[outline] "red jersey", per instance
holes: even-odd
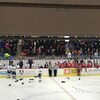
[[[91,68],[92,67],[92,63],[90,61],[87,65],[88,68]]]
[[[70,68],[72,67],[70,62],[67,62],[67,67]]]
[[[81,66],[83,68],[87,67],[86,66],[85,63],[82,63]]]

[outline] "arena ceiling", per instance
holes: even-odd
[[[87,0],[74,0],[72,3],[71,0],[50,0],[47,2],[48,0],[17,0],[17,2],[14,1],[16,0],[0,0],[0,35],[34,35],[40,35],[59,36],[65,36],[63,35],[72,36],[100,36],[100,1],[98,0],[92,0],[91,2]]]

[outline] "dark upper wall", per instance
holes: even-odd
[[[0,35],[4,35],[6,34],[11,35],[15,34],[16,35],[53,35],[68,35],[72,36],[74,35],[85,36],[89,35],[90,36],[100,36],[100,8],[97,9],[93,8],[94,9],[86,8],[82,8],[80,9],[76,7],[77,8],[68,8],[64,6],[65,7],[56,7],[50,8],[50,6],[48,7],[34,6],[34,5],[30,7],[31,6],[18,6],[18,7],[12,4],[12,6],[6,5],[0,5]]]
[[[0,0],[0,2],[14,2],[27,3],[46,3],[46,4],[48,3],[51,4],[49,3],[54,4],[75,4],[88,5],[100,5],[100,0]]]

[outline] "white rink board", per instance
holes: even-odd
[[[96,69],[98,68],[87,68],[87,72],[85,69],[82,69],[82,71],[81,75],[100,75],[100,68]]]
[[[48,74],[48,69],[22,69],[18,69],[17,72],[17,76],[35,76],[38,75],[39,71],[43,72],[42,73],[42,76],[46,76],[47,78]],[[56,75],[60,76],[63,76],[64,74],[64,69],[58,69],[58,74]],[[23,72],[24,70],[24,73],[22,73],[22,75],[18,72],[21,70]],[[53,69],[52,71],[52,75],[54,75]]]
[[[23,77],[27,76],[25,77],[32,76],[37,76],[40,70],[42,73],[43,78],[44,76],[48,77],[48,69],[42,69],[44,68],[40,69],[17,69],[16,72],[18,74],[15,74],[19,77],[20,76],[25,76]],[[98,68],[99,69],[95,68],[87,68],[87,72],[85,69],[82,69],[81,75],[100,75],[100,69]],[[0,77],[2,77],[5,76],[3,77],[7,76],[7,70],[5,69],[1,70],[0,71]],[[64,69],[58,69],[57,77],[58,76],[64,76]],[[52,75],[54,75],[53,69],[52,71]]]

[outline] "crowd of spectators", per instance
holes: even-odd
[[[54,55],[55,56],[65,56],[69,58],[75,58],[75,57],[79,58],[83,58],[84,56],[87,57],[85,56],[92,58],[98,58],[99,55],[100,57],[100,41],[71,41],[69,42],[57,40],[23,40],[22,45],[22,50],[21,55],[26,56],[32,56],[36,55],[35,56],[39,55],[42,56],[40,55],[50,56]]]
[[[65,57],[70,59],[75,58],[81,58],[81,59],[89,57],[90,58],[99,58],[100,56],[100,41],[82,41],[76,40],[78,41],[71,41],[67,42],[63,40],[30,40],[26,39],[28,40],[22,40],[21,45],[21,56],[31,57],[38,56],[48,56]],[[4,57],[5,53],[7,53],[12,56],[16,56],[17,52],[18,52],[17,49],[18,40],[15,39],[11,40],[2,40],[1,38],[0,43],[0,57]]]
[[[11,56],[16,56],[17,50],[17,42],[18,44],[17,40],[13,39],[14,40],[2,40],[1,38],[0,43],[0,57],[6,57],[3,55],[7,54]]]
[[[44,55],[48,56],[51,55],[49,56],[53,55],[58,56],[66,54],[65,53],[65,47],[64,49],[65,42],[61,41],[47,40],[38,40],[34,41],[28,40],[24,40],[22,44],[22,53],[23,53],[28,56],[39,55]]]

